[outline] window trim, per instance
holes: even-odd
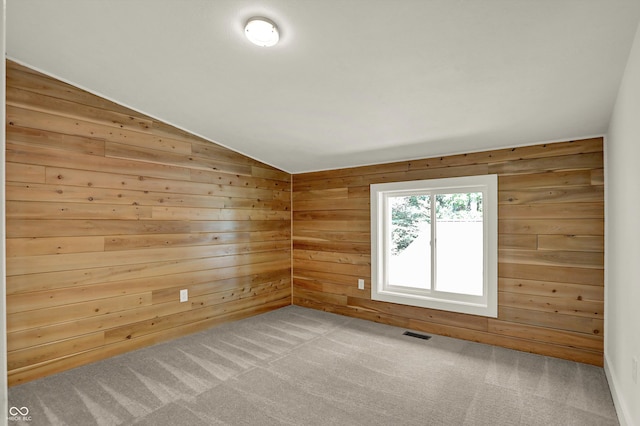
[[[497,318],[497,308],[498,220],[497,174],[470,176],[386,183],[370,185],[371,209],[371,299],[380,301]],[[405,195],[413,195],[419,192],[432,194],[449,193],[456,190],[475,192],[483,192],[483,227],[484,241],[483,296],[469,296],[437,291],[422,291],[399,286],[385,286],[388,254],[384,248],[389,245],[382,240],[388,238],[389,220],[385,220],[385,213],[388,208],[386,200],[391,196]]]

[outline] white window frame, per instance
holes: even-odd
[[[497,174],[486,175],[375,184],[370,184],[371,208],[371,298],[374,300],[497,318],[497,292],[498,294],[497,263],[498,217]],[[483,258],[483,296],[474,296],[431,290],[418,290],[405,287],[388,285],[387,265],[390,249],[390,209],[387,201],[389,197],[416,195],[452,193],[457,192],[482,192],[484,249]]]

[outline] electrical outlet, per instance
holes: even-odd
[[[634,383],[637,383],[638,379],[638,358],[637,356],[632,359],[632,379]]]
[[[364,279],[358,279],[358,289],[363,290],[364,290],[365,286],[364,288]]]
[[[188,300],[188,289],[184,289],[180,290],[180,302],[187,302]]]

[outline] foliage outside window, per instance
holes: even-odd
[[[418,236],[421,221],[430,224],[430,207],[429,197],[425,195],[412,195],[404,197],[405,201],[397,205],[392,211],[392,238],[393,242],[392,253],[397,254],[409,246]],[[436,212],[438,219],[449,218],[471,221],[482,221],[482,198],[481,193],[455,193],[453,194],[439,194],[436,198],[437,207]]]

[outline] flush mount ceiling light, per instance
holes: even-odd
[[[279,34],[277,26],[269,19],[261,17],[254,17],[249,19],[245,27],[245,35],[251,42],[259,46],[267,47],[274,46],[279,40]]]

